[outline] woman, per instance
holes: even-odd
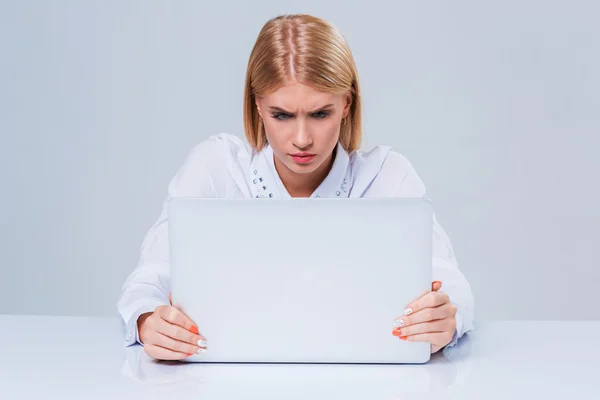
[[[342,34],[326,21],[307,15],[283,15],[268,21],[259,34],[249,60],[244,97],[244,120],[247,143],[236,137],[225,133],[218,134],[195,146],[169,185],[167,197],[234,197],[419,197],[425,195],[425,187],[408,160],[384,145],[367,152],[360,152],[362,115],[358,75],[351,52]],[[126,345],[140,342],[150,357],[174,361],[207,350],[207,340],[199,331],[197,323],[171,305],[166,206],[144,239],[139,264],[124,283],[118,305],[119,311],[126,325]],[[433,288],[401,311],[390,333],[404,340],[430,343],[432,353],[456,343],[463,334],[473,328],[473,299],[470,286],[458,268],[450,241],[434,215],[433,246]]]

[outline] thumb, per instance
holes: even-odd
[[[433,281],[432,284],[432,288],[433,289],[424,291],[419,297],[413,300],[413,302],[425,296],[433,291],[437,291],[441,288],[442,284],[442,282],[440,281]]]
[[[170,292],[169,297],[169,302],[172,307],[172,295]]]

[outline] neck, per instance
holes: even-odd
[[[333,165],[335,159],[336,151],[335,149],[326,160],[312,173],[302,174],[291,171],[284,163],[279,160],[277,156],[273,155],[276,170],[281,180],[291,197],[308,197],[312,194],[328,175]]]

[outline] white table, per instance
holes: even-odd
[[[458,345],[433,356],[429,363],[422,365],[298,365],[250,364],[192,364],[176,362],[157,362],[146,356],[141,345],[124,348],[120,319],[98,318],[0,315],[0,399],[162,399],[166,400],[183,399],[301,399],[305,400],[336,399],[404,399],[416,397],[470,399],[534,399],[549,398],[600,399],[600,321],[518,321],[485,323],[464,337]]]

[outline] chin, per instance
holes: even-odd
[[[319,165],[304,165],[306,166],[296,164],[292,162],[291,165],[287,164],[288,169],[289,169],[294,172],[300,174],[308,174],[313,172],[317,170],[318,166]]]

